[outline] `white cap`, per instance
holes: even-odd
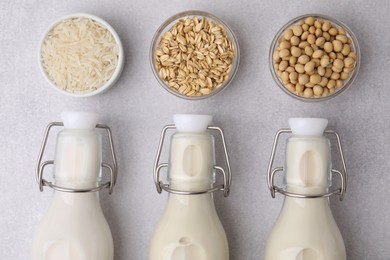
[[[97,123],[98,118],[98,114],[86,112],[85,112],[64,111],[66,112],[61,113],[61,115],[64,125],[65,128],[72,129],[84,129],[91,130],[95,128]]]
[[[292,131],[293,135],[308,136],[321,136],[326,128],[328,123],[328,119],[318,118],[290,118],[288,121],[290,127]]]
[[[183,132],[202,132],[206,131],[208,126],[211,124],[212,120],[212,116],[210,115],[187,114],[186,114],[177,114],[173,116],[173,120],[175,124],[178,131]]]

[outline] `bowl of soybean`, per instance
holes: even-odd
[[[301,101],[324,101],[334,97],[345,91],[353,82],[357,76],[360,64],[360,48],[356,37],[352,31],[343,23],[333,18],[319,14],[307,14],[295,18],[291,20],[278,31],[272,42],[269,54],[269,63],[272,76],[280,88],[289,95]]]

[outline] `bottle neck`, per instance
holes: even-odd
[[[62,115],[64,123],[64,129],[58,133],[55,152],[53,177],[55,186],[69,191],[62,191],[55,190],[54,199],[55,205],[61,205],[62,204],[72,206],[77,205],[86,206],[93,205],[100,206],[98,192],[89,192],[87,191],[99,187],[101,180],[101,171],[102,153],[101,136],[95,131],[97,115],[92,113],[72,112],[64,112]],[[74,190],[83,190],[87,192],[70,192]]]
[[[205,132],[203,133],[196,133],[178,132],[173,135],[171,139],[171,144],[169,165],[168,180],[172,189],[184,191],[196,191],[205,190],[211,188],[214,181],[215,176],[213,168],[215,164],[214,145],[214,141],[213,136]]]
[[[319,195],[327,192],[331,183],[330,174],[331,163],[330,152],[330,144],[328,139],[322,136],[292,136],[287,140],[286,151],[286,167],[284,183],[286,191],[297,194],[306,195]],[[321,219],[331,217],[333,220],[332,214],[330,210],[328,198],[297,198],[286,196],[284,202],[281,214],[281,217],[292,218],[297,220],[302,223],[306,220],[310,220],[314,218]]]
[[[285,189],[289,192],[308,195],[316,195],[326,193],[331,183],[331,176],[330,171],[331,167],[330,148],[330,144],[328,139],[322,136],[293,136],[288,139],[286,150],[286,158]]]
[[[214,146],[214,137],[206,132],[197,133],[183,132],[177,132],[172,136],[171,141],[169,166],[168,179],[170,188],[180,191],[196,192],[210,189],[213,186],[215,174],[213,168],[215,163]],[[182,195],[170,193],[168,199],[167,211],[171,209],[175,211],[179,209],[186,211],[190,211],[194,213],[203,211],[207,209],[215,211],[213,197],[212,193],[195,195]]]
[[[101,178],[101,137],[94,130],[64,129],[58,135],[56,147],[56,154],[54,162],[54,174],[55,184],[61,187],[73,189],[88,189],[96,187]]]

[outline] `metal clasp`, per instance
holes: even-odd
[[[160,179],[160,172],[161,168],[167,168],[169,163],[163,163],[159,164],[160,159],[165,137],[167,130],[172,129],[176,129],[176,125],[168,125],[163,128],[161,135],[157,153],[154,165],[154,180],[158,194],[164,190],[170,193],[184,195],[195,195],[211,193],[217,191],[223,191],[225,197],[229,196],[230,190],[232,174],[231,176],[231,169],[227,149],[223,131],[222,129],[216,126],[208,126],[207,129],[212,130],[218,131],[221,136],[225,157],[227,168],[227,173],[223,168],[219,166],[212,167],[222,173],[224,181],[224,184],[219,185],[208,189],[196,191],[183,191],[170,188],[168,184],[164,184]]]
[[[277,167],[272,169],[276,152],[277,147],[280,135],[284,133],[292,133],[291,129],[280,129],[276,134],[274,141],[270,159],[268,166],[267,175],[267,181],[268,187],[271,193],[272,198],[275,198],[275,193],[278,192],[286,196],[298,198],[324,198],[329,197],[333,195],[338,195],[341,202],[344,197],[346,191],[347,185],[347,177],[348,177],[342,146],[339,134],[335,131],[331,130],[325,130],[323,134],[327,134],[336,136],[337,142],[338,147],[343,169],[343,171],[339,171],[334,169],[330,169],[332,174],[336,174],[340,177],[341,181],[341,187],[326,193],[315,195],[300,194],[288,192],[274,184],[275,174],[285,169],[282,167]]]
[[[46,166],[54,163],[54,161],[52,160],[42,162],[43,155],[45,150],[50,130],[55,126],[63,126],[63,122],[51,122],[46,128],[43,141],[40,150],[38,160],[36,166],[36,180],[39,186],[40,191],[42,192],[44,186],[48,186],[56,190],[64,192],[76,193],[80,193],[93,192],[98,191],[104,188],[109,188],[109,194],[112,194],[117,178],[117,165],[111,130],[107,125],[101,124],[97,124],[95,128],[105,129],[107,133],[109,142],[111,155],[112,159],[112,167],[110,164],[102,162],[101,166],[109,170],[110,177],[110,181],[103,183],[96,187],[83,189],[77,189],[67,188],[55,185],[51,182],[47,181],[43,178],[43,171]]]

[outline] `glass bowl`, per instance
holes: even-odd
[[[119,78],[124,66],[124,52],[122,44],[120,39],[118,35],[114,29],[104,20],[94,15],[85,13],[74,13],[61,18],[57,21],[51,25],[42,38],[40,43],[39,54],[38,52],[39,66],[42,74],[48,83],[56,90],[66,95],[76,97],[87,97],[99,94],[107,90],[113,86]],[[108,31],[111,35],[115,41],[117,50],[117,61],[116,66],[111,75],[103,84],[97,87],[87,91],[67,90],[60,86],[50,77],[48,72],[44,64],[42,55],[45,42],[50,36],[50,34],[56,26],[65,21],[78,18],[84,18],[92,20],[100,26]]]
[[[271,73],[275,81],[280,88],[286,93],[290,96],[302,101],[312,101],[312,102],[328,100],[342,93],[352,84],[356,77],[358,73],[360,65],[360,48],[356,37],[349,27],[343,23],[333,18],[320,14],[307,14],[295,18],[291,20],[282,27],[277,33],[272,41],[269,53],[269,64]],[[331,23],[331,25],[337,29],[344,29],[345,34],[350,41],[351,52],[355,52],[356,56],[354,65],[354,69],[350,72],[348,76],[342,83],[340,87],[334,86],[334,92],[330,93],[326,96],[310,97],[305,97],[302,95],[300,95],[287,88],[287,84],[288,83],[284,84],[282,79],[279,77],[275,67],[277,62],[274,59],[274,53],[278,50],[279,44],[283,38],[285,32],[290,28],[295,25],[300,25],[307,17],[312,17],[321,21],[325,22],[327,21]],[[301,48],[302,53],[305,51]],[[289,65],[287,66],[291,66],[288,60]]]
[[[201,11],[192,10],[179,13],[169,18],[159,27],[154,35],[150,48],[150,62],[152,69],[154,75],[162,87],[170,93],[178,97],[190,100],[198,100],[213,96],[225,89],[232,81],[237,71],[240,57],[240,53],[236,36],[227,24],[220,19],[211,14]],[[221,54],[230,49],[232,53],[227,62],[224,56],[218,60],[226,61],[222,66],[226,66],[230,65],[230,69],[223,71],[218,83],[216,78],[212,78],[211,70],[220,66],[214,63],[215,55],[208,58],[208,53],[218,49],[219,43],[209,49],[210,46],[218,40],[216,36],[213,42],[209,36],[207,42],[202,38],[197,42],[202,41],[203,47],[192,44],[188,38],[181,42],[183,46],[173,46],[179,43],[177,35],[169,33],[179,21],[184,23],[187,18],[190,20],[196,17],[200,23],[205,19],[212,22],[216,25],[220,25],[226,33],[226,37],[230,40],[230,45],[223,46],[231,46],[222,50]],[[163,52],[170,58],[177,54],[190,56],[189,49],[193,49],[192,55],[193,59],[199,63],[192,67],[193,71],[190,78],[193,82],[199,82],[202,84],[194,83],[189,88],[184,79],[189,77],[188,71],[181,75],[183,80],[178,80],[178,69],[189,65],[188,60],[182,58],[177,60],[178,62],[171,65],[163,66],[160,59],[162,52],[161,44],[163,44],[164,36],[171,36],[168,41],[169,51]],[[196,24],[186,24],[189,28],[189,34],[193,31],[194,41],[197,33],[201,35],[201,32],[196,32]],[[169,67],[173,70],[171,73],[173,77],[169,76],[171,80],[163,80],[164,72],[170,72]],[[212,61],[208,67],[201,64],[203,59],[208,62]],[[196,51],[201,52],[200,59],[195,59]],[[207,30],[202,27],[201,31],[211,32],[211,25]],[[205,88],[205,85],[214,87],[202,90],[203,95],[199,89]],[[208,84],[208,75],[211,82]],[[190,28],[193,25],[194,31]],[[200,81],[200,79],[205,80],[205,82]],[[218,84],[218,88],[213,84]],[[163,67],[164,71],[160,72]],[[182,91],[183,89],[190,91]],[[180,47],[177,51],[174,50]],[[174,41],[177,43],[170,43]],[[199,73],[202,69],[204,71]],[[203,48],[207,49],[206,52]]]

